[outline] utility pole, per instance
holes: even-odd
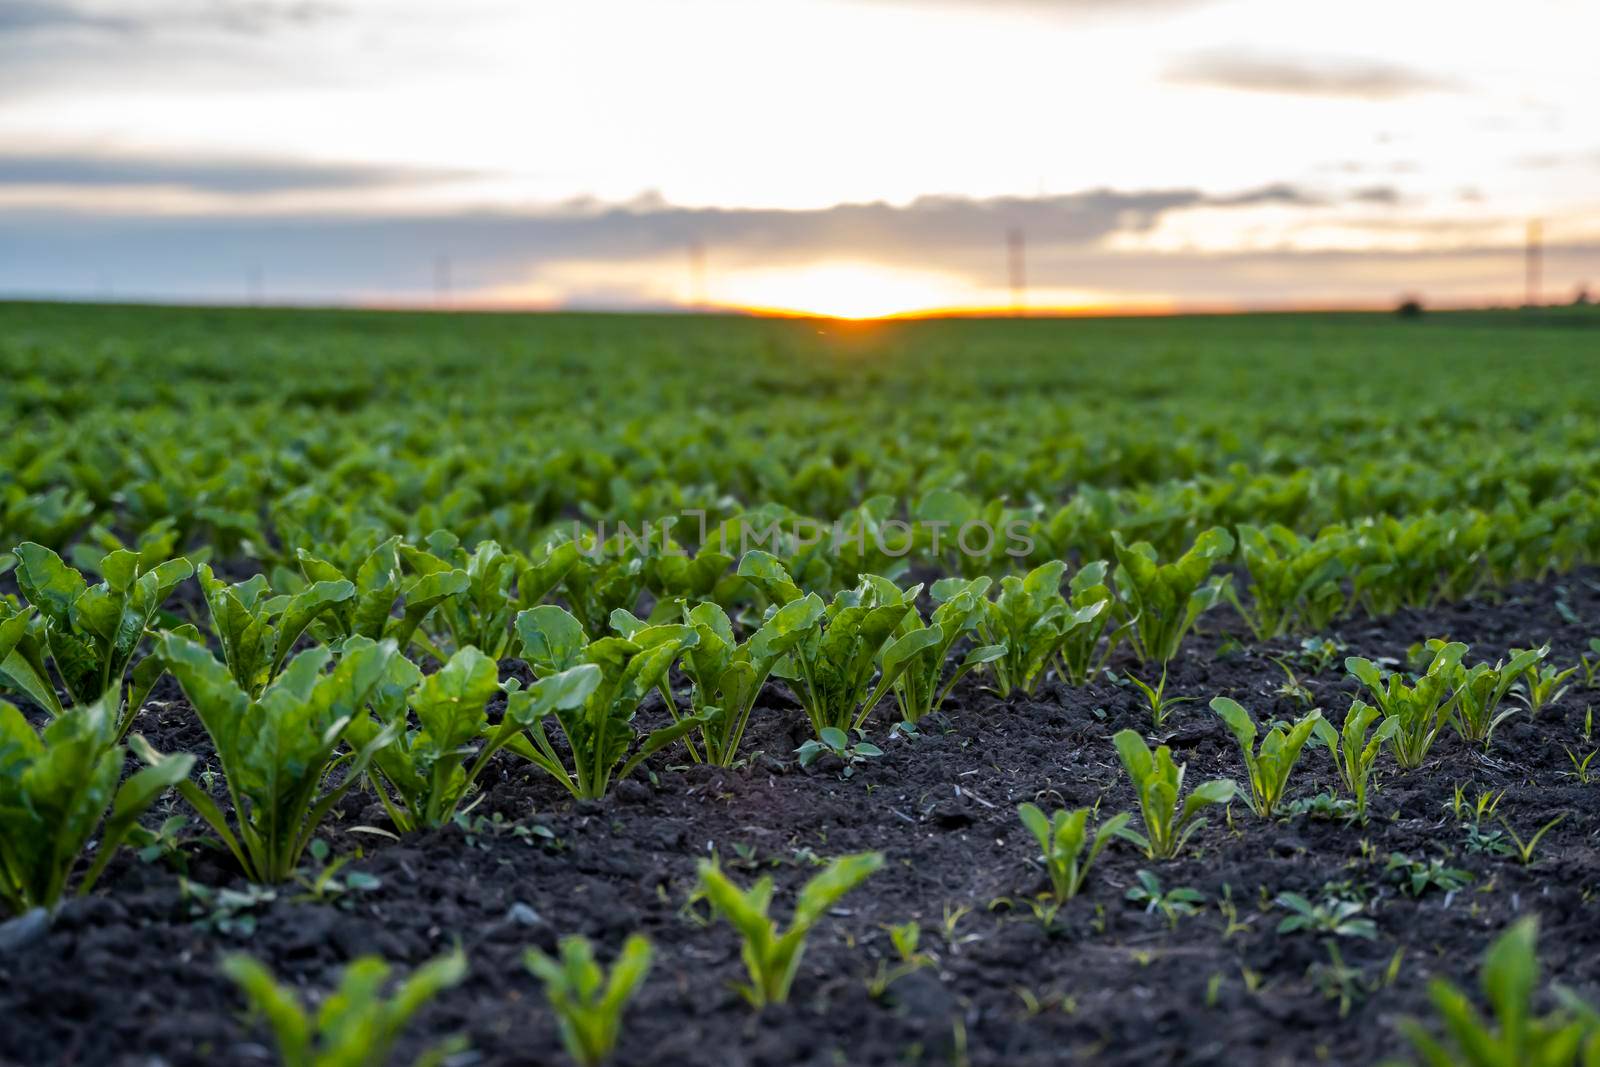
[[[707,307],[705,250],[702,241],[695,239],[690,242],[688,249],[690,280],[690,307],[696,311],[704,311]]]
[[[1009,281],[1014,315],[1021,316],[1025,313],[1026,281],[1025,274],[1025,246],[1023,229],[1014,226],[1007,231],[1007,252]]]
[[[434,266],[434,277],[435,303],[438,308],[446,308],[450,305],[451,297],[451,260],[448,254],[442,253],[436,256]]]
[[[1533,307],[1539,306],[1541,301],[1543,246],[1542,220],[1534,219],[1527,224],[1526,259],[1526,306]]]

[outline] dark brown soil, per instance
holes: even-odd
[[[770,688],[747,743],[764,754],[741,772],[679,766],[676,750],[598,803],[576,803],[512,758],[497,758],[475,817],[501,815],[506,825],[469,834],[458,826],[397,842],[357,828],[387,825],[369,795],[352,799],[325,836],[337,854],[360,852],[347,868],[378,877],[378,888],[318,904],[291,886],[249,912],[254,931],[218,932],[166,864],[119,858],[93,896],[68,903],[47,938],[0,960],[0,1061],[26,1066],[272,1063],[263,1032],[242,1020],[240,998],[214,967],[220,952],[245,949],[308,990],[326,990],[346,961],[368,952],[411,966],[459,941],[470,955],[470,978],[422,1013],[405,1049],[454,1031],[469,1036],[479,1064],[565,1063],[541,989],[520,963],[526,945],[552,949],[559,934],[588,934],[607,961],[627,934],[642,930],[656,943],[656,965],[628,1015],[616,1063],[715,1067],[901,1064],[1370,1064],[1401,1050],[1391,1020],[1426,1010],[1426,982],[1439,975],[1470,982],[1484,946],[1515,915],[1538,912],[1546,974],[1593,996],[1600,982],[1600,775],[1580,785],[1566,753],[1600,746],[1581,740],[1585,706],[1600,701],[1580,680],[1557,705],[1503,725],[1487,756],[1445,735],[1423,769],[1400,775],[1388,759],[1369,825],[1297,817],[1265,824],[1237,802],[1230,818],[1215,818],[1178,862],[1153,863],[1122,842],[1103,855],[1083,892],[1047,926],[1022,903],[1046,884],[1014,811],[1020,801],[1126,810],[1133,798],[1109,739],[1121,727],[1149,728],[1137,691],[1105,681],[1077,690],[1048,681],[1034,697],[1000,701],[970,685],[914,740],[876,738],[887,752],[843,780],[837,766],[796,767],[801,717],[782,687]],[[770,873],[783,919],[817,858],[882,849],[888,864],[813,933],[789,1004],[754,1013],[731,987],[744,977],[735,933],[690,902],[696,861],[715,852],[743,880]],[[1472,660],[1549,638],[1555,663],[1571,664],[1600,627],[1600,572],[1591,570],[1480,601],[1341,626],[1350,654],[1402,658],[1411,642],[1444,634],[1473,645]],[[1188,763],[1188,782],[1244,775],[1237,749],[1204,702],[1227,693],[1264,717],[1298,715],[1269,656],[1294,649],[1295,641],[1259,649],[1225,639],[1225,614],[1185,647],[1169,685],[1196,701],[1180,706],[1161,734]],[[1335,986],[1318,979],[1329,958],[1320,935],[1274,933],[1285,912],[1269,902],[1284,890],[1319,898],[1332,884],[1368,902],[1378,940],[1341,939],[1352,997],[1343,1018]],[[1566,812],[1526,869],[1511,857],[1472,852],[1447,804],[1454,788],[1507,790],[1498,812],[1523,836]],[[1142,867],[1206,895],[1204,909],[1175,926],[1124,899]],[[934,965],[897,981],[877,1000],[865,982],[892,951],[885,925],[917,919]],[[1393,852],[1471,871],[1471,886],[1403,895],[1383,870]],[[147,711],[139,727],[160,749],[208,750],[190,711],[170,688],[167,707]],[[1339,660],[1306,683],[1337,723],[1353,691]],[[1290,786],[1295,798],[1334,786],[1327,753],[1308,750]],[[189,848],[189,877],[203,884],[245,886],[215,853]],[[1231,931],[1218,904],[1226,898],[1237,908]]]

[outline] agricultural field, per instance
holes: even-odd
[[[467,1064],[715,1067],[1110,1064],[1600,1064],[1600,313],[1578,308],[1546,312],[864,322],[700,316],[496,315],[0,305],[0,1065]]]

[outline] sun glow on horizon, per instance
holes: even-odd
[[[810,316],[854,321],[941,316],[1009,314],[1018,309],[1009,290],[974,286],[958,275],[930,270],[910,270],[877,263],[856,261],[828,261],[810,264],[739,271],[722,276],[712,290],[710,304],[717,308],[765,314]],[[1026,291],[1022,310],[1038,314],[1104,313],[1114,311],[1163,312],[1172,310],[1169,298],[1140,296],[1133,299],[1107,293],[1075,289],[1041,288]]]
[[[724,276],[714,288],[711,301],[719,306],[757,311],[809,315],[851,320],[883,318],[972,303],[974,292],[959,277],[932,271],[914,271],[861,262],[824,262],[808,265],[747,270]]]

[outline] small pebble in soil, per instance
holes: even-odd
[[[50,915],[44,908],[34,908],[13,919],[0,924],[0,955],[6,955],[23,949],[42,939],[50,928]]]

